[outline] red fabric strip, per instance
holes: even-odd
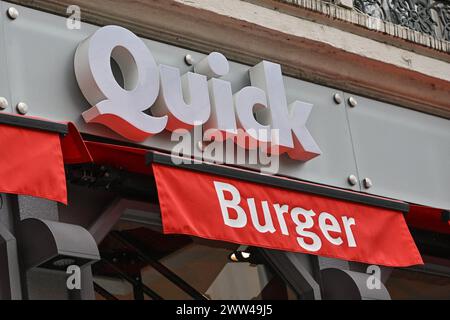
[[[141,174],[150,175],[151,173],[151,167],[147,166],[145,160],[145,156],[148,152],[148,150],[144,149],[111,144],[95,142],[86,141],[86,146],[95,164],[107,165],[118,168],[121,168],[127,171]]]
[[[267,248],[299,252],[365,263],[399,267],[423,264],[422,259],[409,231],[402,214],[395,211],[283,189],[157,164],[152,164],[157,186],[163,222],[164,234],[185,234],[199,237]],[[275,207],[282,208],[286,212],[277,214]]]
[[[79,132],[73,123],[67,123],[68,127],[68,134],[61,138],[61,147],[63,152],[64,162],[65,164],[69,164],[88,163],[93,161],[91,156]]]
[[[7,125],[0,125],[0,158],[2,161],[0,167],[0,192],[31,196],[45,198],[67,204],[67,195],[63,156],[60,142],[60,138],[58,133],[37,130]]]

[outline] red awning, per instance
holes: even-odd
[[[76,162],[75,158],[71,159],[71,153],[86,153],[84,145],[74,125],[49,122],[41,119],[7,114],[3,112],[0,116],[0,157],[1,161],[0,170],[0,192],[38,197],[60,202],[67,205],[67,194],[64,164],[66,160],[72,163]],[[82,142],[75,145],[75,141]]]
[[[153,161],[152,166],[146,166],[146,155],[159,156],[168,160],[166,164],[170,162],[171,156],[145,149],[98,142],[84,141],[90,157],[95,164],[105,165],[155,177],[165,233],[184,234],[210,239],[282,250],[312,254],[366,263],[390,266],[409,266],[423,263],[420,255],[408,229],[402,211],[407,211],[409,206],[403,202],[338,189],[290,179],[269,177],[277,181],[285,180],[292,184],[301,183],[305,188],[306,192],[300,192],[281,187],[275,187],[269,182],[256,183],[239,178],[249,174],[248,170],[226,167],[233,174],[214,174],[215,170],[219,171],[226,166],[213,165],[209,173],[201,172],[202,163],[192,165],[189,170]],[[245,217],[246,223],[238,222],[233,227],[233,222],[238,216],[238,211]],[[241,200],[233,204],[232,191],[236,191]],[[251,175],[261,177],[263,181],[267,176],[250,172]]]
[[[157,186],[163,223],[164,234],[185,234],[199,237],[267,248],[298,252],[372,264],[401,267],[424,264],[407,226],[403,215],[398,211],[386,208],[368,205],[372,201],[383,201],[379,198],[363,200],[356,194],[349,194],[361,203],[338,199],[342,194],[345,198],[345,192],[330,188],[328,191],[332,197],[306,192],[293,191],[291,179],[287,188],[261,184],[230,177],[228,173],[220,174],[221,167],[217,166],[217,174],[212,173],[188,170],[170,165],[153,162],[152,166]],[[317,191],[321,188],[307,183],[304,190]],[[202,164],[192,164],[190,168],[194,168]]]
[[[305,193],[273,185],[269,182],[256,183],[250,179],[240,179],[250,171],[226,167],[234,174],[215,174],[214,169],[226,166],[217,166],[205,173],[195,164],[189,169],[155,163],[148,167],[146,163],[146,155],[162,155],[170,160],[170,156],[140,148],[83,140],[74,125],[68,123],[68,132],[59,144],[65,164],[88,163],[110,166],[136,173],[155,176],[158,192],[165,233],[187,234],[200,237],[268,248],[313,254],[367,263],[391,266],[409,266],[423,263],[401,211],[407,211],[408,205],[402,202],[283,178],[270,177],[277,181],[284,180],[306,186]],[[23,193],[66,202],[65,180],[60,171],[52,184],[46,183],[41,187]],[[48,167],[61,168],[61,155],[57,164]],[[52,150],[58,145],[58,139],[48,140],[54,143]],[[245,224],[235,218],[245,216]],[[50,185],[65,186],[60,188],[49,188]],[[251,173],[264,179],[268,176]],[[50,192],[60,192],[59,196],[54,196]],[[44,157],[41,162],[52,163]],[[232,195],[241,197],[239,201],[235,200]],[[35,172],[36,167],[29,169]]]
[[[1,158],[4,162],[0,167],[0,192],[34,196],[67,203],[65,164],[92,163],[114,167],[139,174],[154,175],[157,185],[165,233],[187,234],[200,237],[268,248],[313,254],[367,263],[391,266],[405,266],[422,264],[422,260],[407,227],[402,211],[407,211],[409,206],[403,202],[318,185],[285,178],[265,176],[246,170],[202,163],[177,167],[170,162],[170,156],[145,149],[83,140],[75,126],[70,123],[57,123],[29,117],[1,114],[0,121]],[[417,212],[430,212],[414,205],[409,220],[412,226],[423,225],[424,219],[418,217]],[[435,225],[433,230],[440,232],[448,231],[443,226],[449,223],[440,221],[438,231]],[[145,158],[150,155],[152,166],[147,166]],[[156,154],[168,161],[155,161]],[[206,165],[208,170],[202,169]]]
[[[449,215],[448,211],[441,209],[418,205],[410,205],[410,209],[408,214],[406,218],[408,225],[415,228],[425,230],[446,234],[450,234],[450,221],[448,215]]]
[[[97,164],[110,166],[123,169],[123,170],[140,174],[148,175],[152,174],[150,167],[146,165],[145,157],[149,150],[141,148],[130,147],[97,142],[85,141],[85,143],[93,162]]]

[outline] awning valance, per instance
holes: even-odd
[[[282,177],[271,176],[235,167],[220,165],[189,159],[180,159],[167,154],[142,148],[116,145],[103,142],[84,141],[95,164],[102,166],[109,166],[153,177],[156,183],[163,224],[163,231],[168,234],[185,234],[210,239],[281,250],[304,253],[385,266],[409,266],[423,263],[414,241],[409,231],[403,213],[409,212],[409,205],[404,202]]]
[[[409,231],[403,213],[409,212],[409,203],[282,177],[271,176],[244,169],[198,161],[187,165],[182,161],[176,165],[171,155],[138,147],[120,145],[113,143],[84,140],[73,124],[56,124],[57,130],[46,130],[34,127],[19,127],[0,122],[1,130],[7,130],[11,138],[6,134],[2,135],[5,145],[12,144],[9,160],[16,159],[13,170],[3,170],[4,180],[13,182],[0,187],[0,191],[41,197],[66,203],[67,197],[64,165],[87,163],[118,168],[129,172],[155,177],[165,233],[186,234],[205,238],[275,249],[312,254],[366,263],[390,266],[405,266],[422,264],[422,260]],[[25,166],[18,180],[13,173],[19,166]],[[25,159],[35,159],[32,161],[21,161]]]
[[[1,113],[0,118],[0,192],[38,197],[60,202],[67,205],[67,195],[65,171],[64,166],[65,162],[73,163],[77,161],[75,154],[88,155],[80,136],[75,127],[71,124],[51,122],[42,119]],[[90,159],[77,159],[81,162]]]
[[[268,248],[323,256],[364,263],[398,267],[424,264],[400,210],[407,209],[407,204],[400,202],[282,178],[273,178],[242,170],[204,164],[200,162],[188,165],[191,170],[170,163],[170,156],[153,155],[150,158],[157,186],[164,232],[170,234],[185,234],[210,239]],[[258,176],[271,184],[257,183]],[[234,169],[234,177],[230,174]]]

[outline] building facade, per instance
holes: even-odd
[[[0,128],[2,144],[0,227],[0,299],[96,299],[101,300],[220,299],[450,299],[450,35],[450,2],[442,0],[344,1],[240,0],[44,1],[0,1]]]

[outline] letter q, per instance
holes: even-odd
[[[131,141],[143,141],[148,137],[163,131],[167,123],[167,116],[154,117],[143,112],[153,105],[158,95],[159,89],[159,71],[156,63],[150,51],[141,39],[127,29],[116,26],[107,26],[99,29],[90,37],[83,41],[76,50],[74,63],[76,78],[83,95],[93,107],[83,113],[83,117],[86,122],[103,124]],[[119,64],[125,81],[124,88],[117,83],[111,68],[111,57]]]

